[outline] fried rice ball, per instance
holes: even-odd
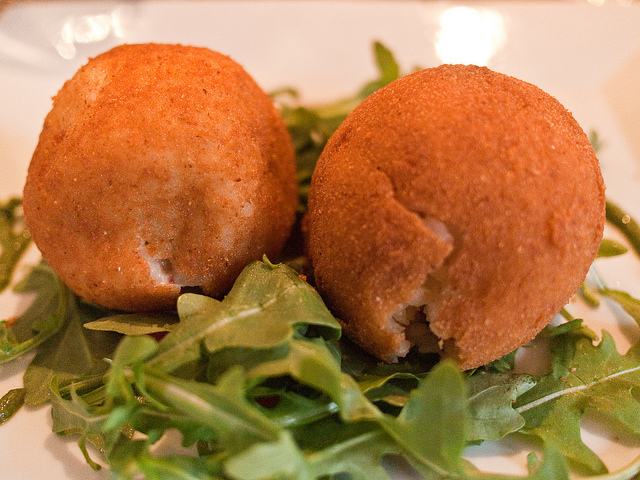
[[[59,91],[48,114],[30,164],[23,197],[25,217],[31,235],[44,258],[71,289],[87,300],[111,308],[131,311],[158,310],[174,307],[176,298],[185,287],[217,297],[225,294],[246,264],[265,255],[275,258],[288,236],[295,217],[297,199],[294,151],[286,127],[271,99],[241,66],[225,55],[204,48],[161,44],[121,45],[88,61]]]
[[[605,222],[605,189],[597,158],[583,130],[558,101],[531,84],[476,66],[445,65],[407,75],[372,95],[356,108],[330,139],[317,164],[309,194],[308,239],[317,287],[341,322],[347,335],[378,358],[391,363],[406,355],[412,346],[454,359],[463,370],[483,365],[510,352],[533,338],[554,317],[581,285],[599,247]]]

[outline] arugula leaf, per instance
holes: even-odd
[[[277,440],[253,445],[225,463],[225,471],[233,478],[239,480],[268,480],[274,478],[293,478],[301,480],[312,480],[316,477],[311,473],[311,469],[305,457],[293,440],[289,432],[281,431]]]
[[[400,78],[401,74],[399,66],[392,52],[384,45],[378,41],[374,41],[373,46],[375,61],[379,74],[379,78],[369,83],[362,88],[358,95],[358,99],[361,101],[375,91]]]
[[[250,377],[290,375],[298,381],[328,394],[337,405],[342,418],[347,421],[371,419],[381,416],[381,412],[371,403],[365,397],[353,378],[341,372],[339,364],[328,350],[322,344],[318,344],[308,341],[300,341],[292,340],[289,353],[285,358],[262,364],[254,368],[246,374]]]
[[[297,442],[306,453],[308,461],[314,474],[314,478],[322,478],[330,475],[347,474],[354,480],[390,480],[390,476],[383,463],[386,456],[391,455],[399,455],[402,450],[396,442],[377,425],[369,422],[344,423],[335,417],[328,417],[305,427],[291,430]]]
[[[101,390],[105,396],[102,404],[92,407],[71,389],[71,399],[63,398],[55,383],[52,384],[54,429],[59,434],[79,433],[94,442],[93,433],[103,434],[102,448],[115,471],[130,477],[119,469],[140,471],[159,468],[182,463],[176,458],[166,463],[149,463],[149,458],[143,453],[169,429],[176,428],[184,434],[185,444],[192,444],[196,439],[214,440],[230,455],[246,449],[249,445],[277,440],[280,428],[261,414],[245,397],[245,381],[241,370],[234,367],[224,374],[216,385],[173,377],[145,364],[157,349],[157,344],[147,336],[129,336],[124,338],[117,350],[108,375],[107,388]],[[128,440],[120,435],[123,427],[130,427],[147,435],[148,440],[142,443]],[[133,456],[127,454],[131,450],[138,452]]]
[[[581,331],[574,330],[552,337],[553,370],[541,379],[534,387],[519,397],[515,405],[516,411],[525,418],[526,424],[520,432],[538,437],[568,458],[570,462],[589,474],[602,474],[607,470],[600,459],[580,439],[580,420],[587,410],[594,409],[606,415],[611,422],[628,431],[640,434],[640,404],[632,392],[640,386],[640,345],[636,345],[623,356],[618,353],[612,338],[605,332],[600,343],[594,344],[591,336]]]
[[[153,363],[163,347],[147,336],[125,336],[117,349],[106,377],[106,388],[99,388],[104,397],[97,403],[84,401],[92,394],[79,395],[72,384],[66,399],[56,385],[52,383],[55,430],[61,434],[74,433],[99,444],[94,434],[102,431],[102,443],[107,459],[116,472],[127,478],[130,472],[140,472],[154,468],[164,471],[182,465],[201,473],[209,471],[204,464],[172,457],[164,463],[149,461],[148,448],[169,429],[175,428],[183,433],[185,445],[201,440],[214,443],[215,451],[224,452],[223,473],[238,478],[270,478],[279,474],[294,474],[299,478],[316,478],[339,471],[355,473],[361,478],[385,478],[380,461],[384,454],[392,453],[404,456],[417,465],[432,478],[447,475],[462,478],[468,466],[460,457],[465,444],[465,406],[467,401],[463,376],[452,364],[444,363],[427,375],[412,393],[398,417],[383,414],[365,396],[354,379],[340,370],[340,366],[328,343],[320,338],[303,340],[293,336],[287,338],[288,348],[285,356],[268,358],[244,374],[240,367],[230,367],[213,384],[175,377],[158,369]],[[338,409],[328,409],[308,423],[301,422],[287,423],[278,421],[278,417],[266,415],[263,408],[250,401],[253,385],[265,379],[275,379],[285,375],[326,395],[320,401],[326,405],[335,404]],[[340,414],[339,428],[333,438],[340,442],[322,445],[310,440],[313,431],[331,421],[334,411]],[[263,291],[261,304],[283,302],[283,307],[274,310],[285,314],[279,320],[286,325],[291,322],[285,315],[299,316],[298,309],[286,307],[291,300],[286,294],[273,297]],[[120,434],[127,426],[147,435],[147,441],[129,441]],[[364,453],[375,439],[381,442],[373,458]],[[265,459],[258,468],[246,469],[247,460]],[[281,273],[267,264],[267,277],[281,277]],[[359,453],[358,463],[347,462],[346,455],[352,452]],[[232,333],[241,340],[247,332],[236,328]],[[268,321],[255,326],[258,330],[273,328]],[[330,461],[333,455],[342,457],[340,464]],[[267,342],[263,347],[270,351],[272,342]],[[316,394],[308,394],[308,399],[319,398]],[[244,297],[229,296],[227,301]],[[228,338],[231,344],[237,343],[236,339]],[[278,463],[265,460],[279,458]]]
[[[616,240],[610,239],[603,239],[598,250],[596,258],[602,258],[618,256],[624,254],[629,250],[625,246]]]
[[[525,425],[525,420],[513,407],[514,402],[524,393],[535,386],[536,381],[533,376],[525,374],[494,374],[481,372],[469,377],[468,382],[470,393],[469,401],[470,417],[469,432],[467,437],[468,441],[486,440],[497,441],[503,438],[506,434],[518,431]]]
[[[106,410],[102,405],[91,409],[76,396],[67,401],[65,423],[55,419],[60,433],[79,431],[86,437],[98,425],[111,436],[104,448],[113,470],[124,478],[133,478],[133,473],[192,475],[184,478],[205,478],[214,472],[213,478],[257,479],[284,478],[320,478],[339,473],[348,473],[357,479],[390,479],[382,464],[384,454],[402,455],[428,478],[490,478],[474,471],[461,457],[465,442],[465,409],[466,402],[464,378],[454,365],[444,362],[422,380],[397,418],[380,413],[359,391],[353,379],[341,373],[332,353],[323,342],[294,340],[286,360],[270,361],[245,375],[239,367],[228,369],[215,385],[173,377],[148,365],[158,349],[157,343],[145,336],[124,338],[117,350],[108,376]],[[283,373],[327,391],[335,402],[347,409],[338,422],[331,414],[323,416],[309,424],[288,428],[267,418],[247,397],[252,377],[265,375],[279,377]],[[216,443],[216,451],[224,452],[223,457],[215,455],[197,461],[180,455],[151,460],[149,446],[171,427],[182,431],[187,445],[197,438]],[[148,441],[129,441],[118,435],[125,424],[147,435]],[[331,436],[318,435],[331,430]],[[142,401],[135,393],[143,394]]]
[[[228,480],[228,477],[220,476],[221,470],[219,463],[212,459],[182,456],[157,456],[150,452],[146,441],[137,441],[132,443],[115,447],[111,461],[112,475],[116,475],[119,480],[136,480],[142,478],[146,480]]]
[[[117,407],[112,409],[102,428],[108,431],[119,431],[125,423],[148,435],[151,443],[156,440],[169,428],[177,428],[184,434],[185,444],[193,443],[196,439],[213,440],[230,455],[240,452],[254,444],[275,441],[279,438],[280,427],[262,415],[245,397],[245,380],[240,368],[232,368],[223,374],[215,385],[174,377],[147,365],[145,360],[154,354],[153,341],[146,337],[126,337],[119,347],[113,362],[115,367],[109,374],[109,385],[106,391],[113,396],[109,403]],[[123,366],[137,356],[134,352],[143,352],[129,369]],[[142,392],[145,400],[141,402],[137,397],[129,395],[135,391]],[[113,455],[123,451],[123,445],[114,444]],[[129,458],[128,463],[138,460]]]
[[[145,370],[140,378],[146,391],[154,399],[182,414],[196,425],[203,425],[216,432],[218,441],[231,455],[240,451],[255,443],[278,440],[280,427],[263,416],[244,397],[244,378],[240,368],[229,369],[216,385],[181,379],[150,370]]]
[[[558,480],[569,480],[569,472],[565,457],[559,452],[549,447],[545,448],[543,461],[540,461],[534,453],[530,454],[527,458],[528,470],[535,473],[526,478],[540,480],[545,480],[549,479]]]
[[[23,382],[26,393],[25,402],[32,405],[39,405],[48,401],[50,396],[49,386],[54,376],[60,382],[106,371],[108,365],[103,359],[110,356],[121,337],[109,332],[90,331],[82,327],[84,323],[102,314],[101,310],[82,302],[64,286],[60,295],[65,298],[60,314],[64,322],[61,328],[44,342],[24,374]]]
[[[20,388],[10,390],[0,398],[0,426],[7,421],[23,406],[25,394],[24,389]]]
[[[158,354],[150,361],[151,365],[167,372],[171,372],[188,363],[199,359],[203,348],[210,353],[229,347],[272,348],[282,344],[293,337],[295,325],[312,326],[321,330],[322,334],[330,338],[338,338],[341,332],[339,324],[329,312],[317,292],[292,269],[284,264],[275,265],[262,262],[253,262],[243,270],[227,297],[221,302],[201,295],[193,294],[182,294],[178,300],[178,310],[181,320],[177,327],[160,342]]]
[[[342,368],[344,372],[349,374],[359,381],[365,381],[369,378],[384,377],[394,376],[398,374],[420,378],[424,377],[440,360],[439,355],[420,354],[411,350],[406,357],[396,364],[389,364],[380,362],[377,358],[363,350],[362,348],[350,341],[348,337],[342,337],[340,340],[340,349],[342,360]]]
[[[0,203],[0,293],[10,284],[12,275],[19,260],[30,244],[31,238],[27,229],[24,223],[24,217],[21,211],[22,201],[18,198],[12,198],[4,203]]]
[[[53,419],[52,431],[59,435],[72,435],[76,434],[80,435],[81,441],[88,440],[100,451],[104,449],[105,445],[102,427],[102,424],[107,416],[95,415],[90,406],[80,399],[75,389],[71,390],[71,398],[68,400],[61,395],[59,382],[54,378],[50,384],[51,392],[50,396],[52,407],[52,421]]]
[[[20,294],[35,293],[36,297],[27,310],[17,319],[11,322],[4,321],[0,323],[0,364],[10,361],[16,357],[32,350],[60,330],[64,323],[65,313],[68,307],[69,296],[65,287],[52,270],[46,263],[42,262],[37,266],[32,268],[28,275],[14,287],[14,291]]]
[[[155,313],[152,312],[148,313],[142,313],[120,314],[111,315],[92,321],[85,323],[84,327],[91,330],[111,331],[126,335],[141,335],[168,332],[172,330],[179,320],[177,314],[170,312]]]
[[[380,420],[382,426],[392,437],[419,461],[439,474],[461,478],[468,466],[462,459],[462,453],[467,444],[468,424],[467,386],[459,369],[450,361],[443,361],[437,365],[411,393],[408,401],[397,418],[386,416]]]
[[[377,402],[383,402],[391,406],[402,407],[406,404],[410,391],[417,386],[420,377],[410,373],[402,372],[398,372],[386,376],[372,375],[367,375],[362,377],[357,381],[360,388],[370,401]]]

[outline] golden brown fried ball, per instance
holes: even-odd
[[[597,252],[602,236],[605,214],[604,186],[597,160],[585,134],[573,118],[556,100],[531,84],[480,67],[447,65],[417,72],[394,82],[366,99],[333,135],[321,156],[312,180],[307,221],[309,244],[317,286],[352,339],[384,361],[397,361],[414,345],[455,359],[464,370],[485,364],[528,342],[548,323],[577,290]]]
[[[107,307],[128,310],[154,310],[173,307],[182,287],[196,287],[213,296],[224,295],[245,264],[266,254],[274,258],[284,244],[294,220],[297,201],[294,152],[287,130],[271,100],[242,67],[225,55],[204,48],[158,44],[121,45],[88,61],[60,90],[47,117],[28,171],[24,194],[24,210],[29,229],[42,254],[66,284],[82,297]]]

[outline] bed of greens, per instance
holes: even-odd
[[[222,301],[189,292],[179,296],[176,311],[152,315],[115,313],[82,301],[63,284],[45,262],[34,265],[22,279],[11,281],[16,266],[30,243],[17,198],[0,204],[0,288],[35,297],[21,316],[0,322],[0,364],[35,349],[35,356],[24,373],[23,388],[0,393],[0,424],[25,405],[50,404],[55,434],[75,436],[90,468],[108,468],[118,479],[345,479],[364,480],[391,479],[387,458],[400,459],[426,479],[468,479],[513,478],[479,471],[464,457],[468,446],[515,437],[531,443],[527,479],[559,479],[582,476],[611,480],[633,479],[640,471],[640,458],[618,472],[609,472],[599,456],[582,441],[579,427],[586,412],[598,411],[600,421],[631,435],[640,435],[640,341],[622,355],[607,332],[593,332],[581,318],[574,318],[567,306],[558,322],[542,331],[535,347],[547,349],[549,370],[541,375],[514,370],[517,351],[477,370],[462,372],[452,363],[428,356],[411,355],[398,365],[381,365],[341,336],[340,326],[311,285],[313,276],[294,236],[283,258],[258,260],[245,268],[229,294]],[[298,152],[300,216],[304,214],[310,177],[316,160],[328,138],[352,108],[373,91],[401,76],[394,56],[378,42],[373,47],[380,76],[351,98],[313,108],[298,105],[294,90],[274,92]],[[640,323],[640,300],[606,285],[597,274],[598,263],[614,255],[640,256],[640,226],[619,207],[607,204],[608,222],[623,234],[624,243],[605,239],[591,273],[576,298],[595,309],[600,302],[614,302]],[[157,453],[154,448],[167,431],[180,431],[182,443],[168,453]]]

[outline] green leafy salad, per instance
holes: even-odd
[[[398,463],[427,479],[488,479],[513,477],[478,471],[465,455],[471,445],[515,439],[530,446],[526,479],[562,479],[576,476],[615,480],[633,478],[640,472],[640,458],[618,472],[609,473],[601,458],[582,441],[580,427],[585,413],[598,411],[597,420],[612,430],[640,436],[640,342],[621,355],[608,332],[594,332],[567,310],[526,349],[544,351],[549,367],[543,374],[515,369],[517,351],[477,370],[462,372],[450,361],[414,354],[397,365],[382,365],[341,336],[340,326],[307,280],[308,264],[293,236],[283,258],[259,260],[247,266],[223,301],[192,293],[181,294],[174,312],[153,315],[112,313],[75,297],[44,261],[33,267],[11,287],[18,294],[30,294],[34,299],[21,316],[0,322],[0,363],[9,362],[28,351],[36,351],[24,375],[23,388],[0,393],[0,424],[25,405],[50,404],[55,434],[75,437],[91,469],[108,468],[114,478],[252,480],[265,479],[327,479],[379,480],[392,479]],[[353,107],[372,92],[401,75],[392,54],[377,42],[373,47],[380,76],[351,98],[315,108],[300,106],[292,89],[274,93],[297,149],[301,216],[304,212],[310,177],[323,145]],[[30,242],[17,198],[0,205],[0,286],[7,289],[15,266]],[[621,313],[640,322],[640,300],[604,284],[597,274],[598,259],[575,300],[595,308],[602,302],[613,302]],[[599,256],[640,255],[640,226],[617,206],[607,204],[608,219],[626,241],[603,240]],[[181,445],[159,451],[156,447],[169,431],[181,433]]]

